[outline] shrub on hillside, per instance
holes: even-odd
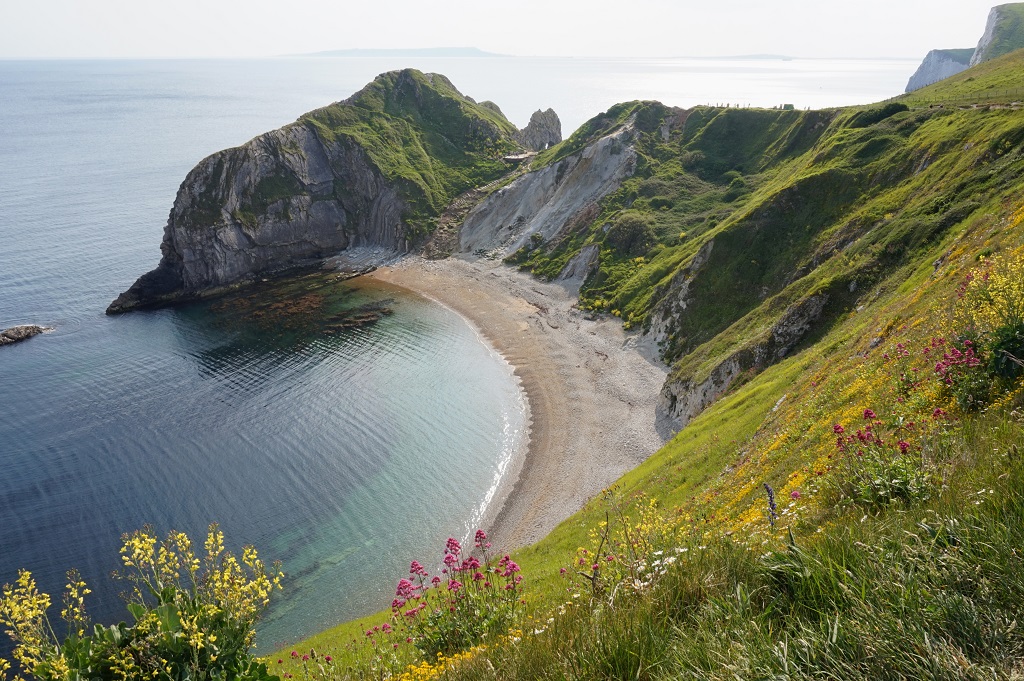
[[[656,236],[652,226],[650,218],[636,211],[626,211],[617,218],[608,231],[604,242],[623,256],[632,257],[643,255],[656,243]]]
[[[986,369],[993,378],[1004,383],[1007,387],[1024,374],[1024,248],[987,259],[983,267],[968,274],[960,287],[955,316],[960,325],[983,342],[988,352]]]
[[[117,576],[130,584],[127,607],[135,620],[133,624],[95,625],[91,631],[83,600],[90,592],[74,570],[70,573],[61,616],[68,624],[68,636],[58,642],[46,613],[51,603],[50,595],[40,592],[30,572],[22,570],[15,585],[5,585],[0,600],[0,621],[14,641],[14,655],[24,674],[42,681],[73,679],[232,679],[258,681],[277,679],[249,652],[255,637],[255,623],[268,603],[272,590],[280,588],[281,571],[276,564],[269,571],[252,547],[245,547],[240,560],[225,550],[223,535],[215,524],[209,527],[203,560],[197,557],[186,534],[172,531],[162,543],[149,528],[123,536],[121,555],[126,572]],[[10,665],[0,658],[0,679]]]

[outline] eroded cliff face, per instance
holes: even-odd
[[[503,256],[513,253],[536,236],[544,242],[550,241],[581,221],[593,220],[596,216],[598,202],[621,185],[622,181],[632,175],[636,162],[636,152],[632,145],[634,127],[626,125],[611,134],[599,139],[579,152],[541,169],[527,173],[508,186],[498,190],[481,202],[467,216],[460,231],[460,251],[467,252],[487,251]]]
[[[956,50],[933,50],[929,52],[917,70],[910,79],[905,91],[911,92],[927,86],[966,70],[974,53],[974,49],[958,49]]]
[[[821,317],[830,296],[826,291],[809,296],[788,307],[772,327],[753,342],[733,353],[710,369],[706,376],[700,379],[670,375],[664,384],[658,406],[659,417],[669,420],[676,429],[682,429],[696,416],[727,392],[743,373],[751,370],[759,371],[780,361],[808,335]]]
[[[406,206],[394,187],[384,178],[357,143],[341,138],[327,144],[313,129],[300,123],[262,135],[242,146],[209,156],[189,173],[178,192],[164,232],[161,263],[113,302],[107,312],[117,312],[215,291],[260,273],[324,257],[354,245],[376,245],[403,252],[409,247],[401,219]]]

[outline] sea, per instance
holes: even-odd
[[[675,106],[713,105],[813,108],[876,102],[900,93],[917,64],[910,60],[718,59],[607,59],[374,56],[226,60],[0,61],[0,328],[29,323],[54,327],[52,332],[0,350],[0,583],[12,583],[24,567],[58,603],[68,569],[77,568],[94,592],[85,603],[96,622],[112,623],[126,618],[118,579],[120,536],[137,528],[186,531],[200,542],[210,522],[218,523],[232,549],[253,544],[267,561],[280,560],[287,578],[258,629],[258,650],[271,651],[345,620],[386,607],[411,560],[437,564],[447,537],[464,538],[480,524],[512,458],[522,451],[528,432],[525,397],[510,365],[456,312],[406,290],[359,279],[344,282],[323,273],[265,283],[226,298],[161,310],[105,317],[106,304],[157,263],[163,227],[180,181],[202,157],[293,121],[304,112],[347,97],[382,72],[409,66],[446,75],[466,95],[495,102],[521,128],[535,109],[555,108],[566,134],[617,102],[650,98]]]

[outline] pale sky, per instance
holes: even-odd
[[[522,0],[513,3],[484,0],[81,0],[0,0],[0,59],[25,58],[256,57],[341,49],[377,48],[474,47],[493,52],[527,56],[730,56],[752,54],[777,54],[798,57],[922,57],[932,48],[974,47],[982,34],[989,9],[1000,0],[607,0]]]

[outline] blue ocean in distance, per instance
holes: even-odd
[[[0,328],[28,322],[55,326],[55,332],[0,351],[0,583],[14,581],[19,567],[31,569],[44,590],[59,594],[67,568],[78,568],[96,593],[86,602],[96,620],[110,622],[126,617],[108,573],[118,567],[119,535],[150,523],[162,532],[174,528],[198,537],[217,520],[233,545],[254,544],[267,559],[281,559],[289,579],[259,630],[259,648],[265,651],[388,604],[394,583],[414,557],[425,562],[438,555],[445,537],[470,531],[503,466],[525,433],[523,398],[511,370],[457,314],[404,290],[358,280],[346,283],[318,279],[269,284],[251,295],[288,303],[272,324],[250,314],[251,301],[219,306],[218,301],[110,318],[103,314],[106,304],[157,262],[164,223],[180,181],[200,159],[353,93],[382,71],[408,66],[446,74],[467,96],[496,102],[515,124],[525,125],[534,109],[552,107],[562,116],[564,134],[620,100],[657,99],[675,105],[713,104],[827,106],[873,102],[899,93],[917,64],[899,60],[631,60],[500,58],[285,58],[258,60],[0,62]],[[374,324],[325,333],[325,320],[370,306],[390,311]]]

